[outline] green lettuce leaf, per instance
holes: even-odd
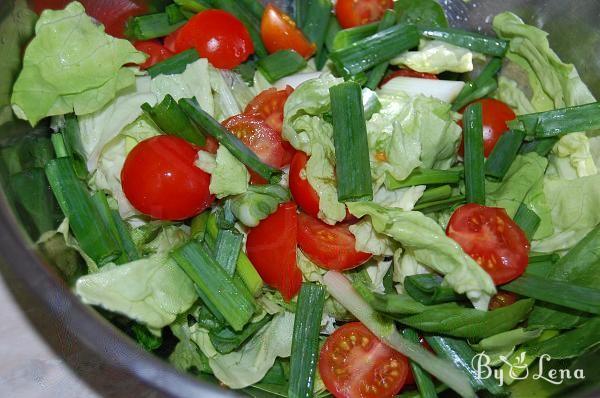
[[[527,25],[515,14],[507,12],[496,15],[493,21],[493,28],[499,37],[510,41],[509,47],[506,57],[513,63],[519,66],[522,72],[526,74],[529,88],[532,94],[530,100],[535,110],[539,112],[569,106],[580,105],[595,102],[595,99],[589,90],[581,80],[575,67],[571,64],[563,63],[549,45],[547,33],[533,26]]]
[[[220,199],[228,196],[242,194],[247,191],[249,183],[250,177],[249,173],[245,166],[236,158],[222,145],[219,145],[215,159],[215,167],[211,170],[205,169],[203,170],[211,174],[211,179],[209,188],[211,193]],[[196,164],[202,168],[202,164]]]
[[[181,371],[198,371],[207,373],[211,372],[207,357],[202,352],[196,344],[192,340],[192,335],[198,328],[198,323],[190,326],[188,322],[188,314],[196,315],[201,307],[196,305],[186,313],[182,314],[177,317],[176,321],[171,324],[170,328],[173,333],[179,340],[173,351],[170,355],[168,359],[171,364]]]
[[[407,51],[389,62],[394,65],[400,65],[419,72],[438,74],[444,72],[448,72],[465,73],[473,70],[473,53],[465,48],[460,47],[438,40],[421,40],[418,51]]]
[[[485,310],[491,297],[496,291],[494,284],[489,275],[469,256],[462,249],[456,242],[449,238],[436,222],[419,212],[406,212],[399,209],[388,209],[372,203],[357,203],[348,203],[349,211],[358,218],[369,215],[375,231],[390,236],[405,248],[412,251],[417,261],[443,275],[446,283],[459,293],[466,293],[476,308]]]
[[[116,96],[118,91],[135,83],[135,71],[122,66],[131,63],[139,64],[145,61],[147,55],[136,50],[129,41],[115,38],[106,34],[102,26],[95,23],[93,19],[85,14],[85,8],[78,2],[72,2],[63,10],[56,11],[50,10],[43,12],[36,24],[36,35],[26,49],[23,61],[23,68],[13,88],[12,102],[14,111],[19,117],[27,120],[33,125],[46,116],[65,114],[74,112],[79,115],[88,114],[99,110]]]
[[[370,253],[374,255],[379,255],[392,256],[397,246],[394,241],[384,234],[377,232],[369,220],[362,220],[349,226],[350,231],[354,236],[356,240],[355,245],[355,250]]]
[[[260,221],[266,218],[276,210],[280,204],[290,200],[290,194],[288,190],[279,185],[250,185],[245,193],[236,196],[230,199],[232,212],[239,221],[247,227],[254,227],[258,225]]]
[[[525,94],[519,87],[516,81],[513,80],[504,76],[498,76],[498,89],[494,92],[493,97],[505,103],[514,110],[517,115],[529,114],[537,112],[536,108],[531,103]]]
[[[413,252],[411,249],[401,250],[403,249],[398,249],[394,252],[393,261],[393,281],[397,283],[395,287],[399,294],[405,293],[404,284],[404,279],[409,276],[432,273],[430,269],[417,261]]]
[[[583,133],[572,133],[564,136],[556,143],[549,157],[549,166],[546,175],[565,179],[572,179],[594,175],[598,174],[598,170],[591,152],[589,138]]]
[[[107,310],[125,315],[151,328],[158,329],[170,324],[176,319],[177,315],[189,309],[198,298],[192,282],[173,260],[167,254],[160,254],[118,266],[105,266],[99,272],[83,276],[76,281],[75,292],[86,304],[100,306]]]

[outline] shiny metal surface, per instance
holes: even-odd
[[[80,376],[103,396],[176,397],[200,397],[204,398],[232,396],[236,395],[209,383],[203,383],[189,376],[181,374],[164,362],[143,351],[92,309],[82,304],[69,290],[66,284],[57,276],[52,267],[33,251],[31,242],[2,192],[0,196],[0,268],[17,299],[31,310],[28,316],[57,352],[62,355]],[[584,80],[596,95],[600,96],[600,31],[597,24],[600,19],[600,0],[561,1],[557,0],[486,0],[465,2],[461,0],[440,0],[448,12],[452,25],[488,32],[492,15],[505,10],[516,12],[529,22],[549,32],[552,46],[563,59],[576,64]],[[27,41],[31,28],[28,24],[28,11],[24,9],[14,12],[15,4],[23,6],[25,0],[0,0],[0,146],[15,136],[33,132],[26,125],[13,119],[7,106],[13,79],[18,72],[21,48]],[[277,1],[282,5],[291,6],[292,1]]]

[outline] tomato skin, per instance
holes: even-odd
[[[307,59],[314,54],[316,50],[316,45],[308,40],[290,17],[274,5],[268,4],[266,7],[261,20],[261,38],[268,52],[271,53],[286,49],[294,50]]]
[[[215,197],[209,193],[210,175],[201,170],[193,164],[197,157],[197,149],[185,140],[173,136],[161,135],[144,140],[136,145],[127,157],[121,172],[121,178],[123,190],[128,200],[138,211],[155,218],[165,220],[183,220],[198,214],[210,206]]]
[[[389,398],[393,397],[402,390],[409,371],[409,364],[406,357],[386,345],[382,342],[360,322],[354,322],[343,325],[327,338],[321,349],[318,363],[319,373],[328,391],[338,398]]]
[[[394,7],[393,0],[337,0],[336,5],[335,12],[340,25],[345,29],[367,24],[373,22],[380,20],[387,9],[393,9]]]
[[[170,35],[165,41],[165,47],[177,54],[194,46],[202,58],[207,58],[214,67],[224,69],[232,69],[248,59],[254,51],[253,43],[246,27],[233,15],[222,10],[210,9],[195,15],[181,28]]]
[[[490,155],[500,136],[509,130],[507,123],[508,122],[515,119],[516,115],[508,105],[498,100],[490,98],[483,98],[472,103],[480,103],[482,106],[482,113],[484,144],[484,156],[487,157]],[[462,156],[464,155],[464,138],[461,142],[458,153]],[[462,120],[458,123],[462,128]],[[461,114],[466,108],[466,107],[461,110]]]
[[[297,231],[297,207],[292,201],[280,205],[276,212],[260,222],[258,226],[252,228],[248,234],[246,245],[247,255],[264,281],[269,285],[280,291],[284,299],[288,301],[296,295],[300,289],[302,281],[302,275],[296,263]]]
[[[488,308],[489,310],[493,310],[497,309],[514,304],[517,300],[517,296],[515,293],[504,291],[499,291],[496,295],[491,298]]]
[[[395,71],[384,78],[380,84],[380,87],[384,86],[388,82],[394,78],[399,77],[407,77],[420,78],[434,80],[438,80],[437,75],[428,73],[418,72],[411,69],[400,69]]]
[[[149,40],[147,41],[138,41],[134,43],[134,47],[139,51],[146,53],[148,56],[147,60],[139,67],[144,70],[166,59],[170,58],[174,54],[162,45],[156,40]]]
[[[472,257],[492,278],[497,286],[508,282],[523,274],[527,266],[530,246],[525,234],[509,216],[504,209],[488,207],[471,203],[458,208],[451,217],[446,231],[447,235],[458,243],[468,255]]]
[[[104,25],[106,33],[115,37],[125,38],[125,27],[128,20],[132,17],[148,13],[148,9],[146,2],[138,0],[79,0],[84,6],[88,15],[93,17]],[[45,9],[60,10],[65,8],[72,0],[32,0],[33,10],[39,14]]]
[[[306,176],[306,171],[305,169],[308,158],[304,152],[298,151],[293,157],[290,165],[289,182],[290,191],[294,200],[305,213],[317,219],[320,208],[319,207],[319,197],[317,193],[310,184]]]
[[[350,232],[347,224],[337,224],[333,226],[328,225],[318,219],[302,213],[298,217],[298,244],[306,256],[319,266],[326,269],[342,271],[354,268],[368,261],[372,256],[372,254],[356,251],[355,247],[356,241],[354,235]]]

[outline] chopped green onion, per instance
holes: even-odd
[[[338,201],[343,202],[350,201],[371,200],[373,196],[366,125],[364,114],[361,88],[359,84],[352,82],[346,82],[330,88],[332,118],[333,122],[333,132],[336,160],[336,176],[338,192]]]
[[[478,373],[473,367],[475,352],[466,341],[454,338],[438,336],[425,336],[426,341],[440,358],[445,359],[451,362],[463,372],[467,376],[472,387],[476,390],[480,390],[485,389],[494,395],[505,395],[506,393],[499,383],[495,376],[491,375],[487,378],[479,377]]]
[[[173,4],[169,4],[165,9],[165,13],[167,14],[169,23],[172,25],[186,20],[186,18],[180,9],[179,5]]]
[[[316,45],[317,51],[321,51],[324,44],[326,34],[332,9],[332,4],[330,0],[305,0],[308,5],[306,17],[303,22],[299,27],[304,33],[307,39]]]
[[[217,235],[214,252],[216,260],[231,277],[235,272],[239,254],[241,250],[243,239],[242,235],[237,231],[225,229],[220,229]]]
[[[333,44],[336,36],[342,29],[335,15],[331,15],[329,21],[325,39],[325,46],[329,52],[335,51],[334,44]]]
[[[270,83],[274,83],[282,78],[296,73],[303,69],[307,64],[305,59],[295,51],[291,50],[281,50],[261,59],[257,63],[258,67]]]
[[[402,188],[420,185],[431,185],[452,184],[456,184],[464,177],[464,171],[459,169],[446,170],[426,169],[416,169],[406,180],[399,181],[389,174],[386,175],[385,186],[390,190],[394,190]]]
[[[45,169],[48,180],[59,205],[65,215],[69,220],[69,226],[83,251],[100,266],[114,260],[120,256],[119,246],[112,234],[101,220],[100,216],[81,180],[76,177],[70,158],[64,157],[49,161]]]
[[[495,78],[496,75],[502,67],[503,59],[501,58],[494,57],[479,75],[479,76],[472,81],[467,82],[453,103],[452,110],[457,111],[472,102],[486,96],[497,89],[497,82]]]
[[[255,308],[254,298],[249,295],[245,286],[236,283],[206,250],[198,242],[192,241],[172,251],[171,256],[203,293],[206,299],[216,308],[235,331],[241,331],[253,316]]]
[[[242,331],[237,332],[232,330],[230,327],[221,327],[215,330],[209,331],[209,337],[214,348],[221,354],[227,354],[238,349],[241,345],[271,321],[272,317],[268,315],[266,315],[259,321],[247,324]]]
[[[254,18],[258,20],[259,21],[261,20],[264,12],[265,7],[264,6],[260,1],[256,0],[239,0],[241,6],[242,6],[252,14]]]
[[[543,157],[546,157],[550,152],[558,141],[558,138],[545,138],[541,139],[535,139],[531,141],[523,143],[520,149],[519,153],[524,154],[534,152],[538,154]]]
[[[185,20],[182,20],[174,24],[171,24],[167,13],[157,13],[155,14],[151,14],[133,17],[128,24],[127,28],[128,34],[132,39],[139,40],[147,40],[166,36],[173,32],[185,24]]]
[[[414,361],[410,360],[410,365],[414,379],[421,397],[424,398],[436,398],[437,396],[436,387],[428,373],[424,371],[422,367]],[[419,342],[419,337],[416,331],[409,328],[407,328],[402,331],[403,336],[408,340],[418,344]]]
[[[452,196],[452,187],[449,185],[443,185],[438,187],[426,189],[421,197],[417,203],[418,204],[422,204],[434,202],[447,199]]]
[[[576,285],[572,283],[550,279],[532,275],[523,275],[500,288],[504,290],[519,294],[519,295],[554,304],[564,307],[583,311],[595,314],[600,314],[600,290],[592,288]]]
[[[363,99],[363,103],[365,120],[369,120],[373,115],[381,110],[382,106],[376,93],[369,89],[363,89],[362,95]]]
[[[517,130],[511,130],[501,135],[493,149],[485,164],[485,172],[486,176],[501,180],[502,180],[512,164],[518,153],[524,138],[524,132]]]
[[[85,154],[81,140],[81,137],[78,120],[75,114],[73,113],[65,115],[65,124],[61,131],[64,143],[68,153],[73,159],[73,166],[78,177],[83,180],[87,180],[88,176],[88,172],[85,160]],[[39,167],[45,166],[45,162],[44,164]]]
[[[55,133],[51,135],[51,140],[53,148],[57,158],[61,158],[70,156],[65,145],[62,134],[60,133]]]
[[[458,29],[437,27],[433,28],[418,28],[423,37],[443,41],[461,47],[468,49],[475,52],[498,57],[503,57],[508,48],[508,41]]]
[[[419,211],[425,213],[430,213],[444,210],[452,207],[456,205],[463,204],[466,202],[466,195],[456,195],[449,198],[437,201],[418,204],[412,210]]]
[[[463,130],[464,144],[464,156],[465,178],[466,199],[468,203],[477,203],[485,206],[485,189],[484,166],[483,136],[482,113],[482,107],[480,103],[476,103],[471,105],[465,110],[463,118],[464,132]]]
[[[152,78],[153,78],[161,74],[169,75],[174,74],[179,74],[185,71],[187,65],[194,62],[200,58],[197,50],[192,48],[192,49],[187,50],[173,56],[148,68],[147,71]]]
[[[419,35],[415,26],[411,25],[396,25],[394,26],[354,43],[353,45],[331,53],[330,57],[339,70],[348,75],[354,75],[367,70],[383,62],[388,61],[400,54],[418,45],[419,41]]]
[[[368,76],[368,80],[366,86],[372,90],[375,90],[379,85],[385,74],[387,70],[389,65],[389,61],[384,61],[376,66],[369,72]],[[387,10],[380,21],[378,25],[378,32],[383,31],[395,25],[397,17],[396,12],[392,10]]]
[[[262,15],[257,18],[253,11],[246,8],[243,2],[228,0],[211,0],[211,2],[215,7],[226,11],[232,14],[240,20],[246,27],[251,37],[254,47],[255,54],[260,58],[269,55],[262,41],[260,30],[260,26]]]
[[[560,259],[559,255],[555,253],[548,253],[550,254],[542,253],[535,253],[531,252],[529,256],[529,264],[543,262],[550,262],[554,263]]]
[[[370,24],[357,26],[352,28],[340,30],[336,33],[330,45],[329,50],[332,52],[340,50],[350,46],[357,42],[370,36],[377,33],[378,25],[380,25],[376,22]]]
[[[290,365],[290,374],[288,396],[292,398],[313,398],[313,393],[319,349],[319,336],[325,296],[325,289],[321,284],[303,283],[298,297],[297,308],[295,316]]]
[[[309,1],[305,0],[294,0],[294,18],[298,27],[304,26],[307,19],[308,13]]]
[[[239,160],[266,180],[272,183],[278,183],[282,172],[265,164],[257,157],[255,153],[242,143],[239,139],[203,110],[200,107],[195,98],[191,99],[181,99],[178,104],[197,126],[205,133],[213,137],[223,145]]]
[[[209,0],[206,1],[202,0],[174,0],[174,3],[178,5],[182,8],[189,11],[196,13],[212,8]]]
[[[206,210],[192,219],[190,229],[190,233],[191,237],[200,241],[204,240],[207,229],[207,225],[210,215],[211,215],[210,210]]]
[[[513,219],[518,226],[522,229],[529,241],[531,241],[541,222],[540,218],[535,212],[528,208],[525,204],[521,203]]]
[[[556,137],[567,133],[600,129],[600,102],[590,104],[557,109],[549,111],[523,115],[518,116],[516,121],[509,123],[509,128],[514,126],[524,129],[527,135],[542,138]]]
[[[206,142],[205,137],[189,119],[186,114],[179,106],[170,94],[167,94],[161,102],[153,107],[146,103],[141,106],[142,110],[151,117],[154,122],[164,133],[176,136],[198,146],[204,146]]]
[[[407,276],[404,280],[404,288],[408,294],[414,299],[425,305],[431,305],[449,302],[464,300],[464,295],[459,295],[450,286],[442,286],[443,279],[439,276],[430,274]]]

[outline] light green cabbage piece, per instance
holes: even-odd
[[[449,238],[436,222],[419,212],[385,208],[373,203],[364,202],[348,203],[349,211],[358,218],[369,215],[375,231],[389,236],[401,244],[403,248],[412,250],[416,260],[420,263],[443,275],[446,283],[459,293],[466,293],[477,309],[486,310],[489,300],[496,292],[495,286],[489,275],[469,256],[462,249],[456,242]]]
[[[532,93],[530,101],[534,108],[539,112],[570,106],[580,105],[595,102],[595,98],[580,78],[576,69],[573,65],[563,63],[550,47],[547,37],[547,33],[533,26],[527,25],[515,14],[507,12],[496,15],[493,21],[493,28],[499,37],[510,41],[509,47],[506,57],[511,61],[516,64],[526,73]]]
[[[501,182],[486,181],[486,205],[494,207],[500,207],[505,209],[510,217],[514,216],[522,202],[542,219],[535,236],[536,240],[547,237],[553,233],[552,219],[550,215],[550,208],[543,191],[543,178],[548,163],[547,159],[533,152],[525,155],[518,155]]]
[[[287,357],[291,356],[291,350],[294,321],[294,314],[289,312],[275,314],[272,320],[237,351],[223,355],[218,353],[212,345],[207,331],[199,329],[192,334],[192,339],[209,359],[209,364],[216,377],[223,383],[233,389],[240,389],[259,382],[273,365],[277,357]]]
[[[250,178],[249,172],[244,165],[236,158],[221,144],[217,151],[214,170],[210,171],[211,177],[209,189],[211,194],[213,194],[220,199],[228,196],[241,194],[247,191]]]
[[[384,294],[385,293],[384,278],[387,273],[393,264],[393,260],[382,257],[378,257],[373,259],[373,260],[366,264],[365,269],[371,281],[371,285],[370,287],[373,292]]]
[[[326,270],[319,267],[313,262],[298,248],[296,254],[297,264],[303,275],[304,280],[312,282],[317,282],[322,283],[322,277],[326,272]]]
[[[254,227],[258,225],[260,221],[264,219],[277,210],[279,204],[286,202],[290,200],[290,194],[287,189],[279,185],[249,185],[247,191],[230,199],[232,212],[239,221],[241,223],[247,227]]]
[[[460,47],[438,40],[421,40],[418,51],[406,51],[389,62],[394,65],[401,65],[419,72],[438,74],[446,71],[461,73],[469,72],[473,70],[473,53],[465,48]]]
[[[223,76],[220,70],[209,65],[209,70],[210,82],[214,96],[214,118],[221,122],[230,117],[242,113],[242,110],[239,105],[232,89]]]
[[[74,112],[78,115],[88,114],[99,110],[116,96],[118,91],[134,84],[135,71],[122,66],[131,63],[139,64],[145,61],[147,55],[136,50],[129,41],[115,38],[105,33],[103,27],[95,23],[93,19],[85,14],[85,8],[78,2],[72,2],[62,11],[47,10],[42,13],[35,27],[36,35],[27,47],[23,60],[23,68],[13,88],[12,102],[14,110],[18,117],[28,120],[33,125],[46,116],[59,115]]]
[[[408,249],[406,250],[398,249],[394,252],[393,261],[393,281],[397,283],[395,287],[398,293],[401,294],[405,293],[403,285],[405,277],[422,274],[430,274],[431,270],[418,262],[412,250]]]
[[[424,185],[410,187],[393,190],[389,190],[384,186],[379,187],[374,193],[373,202],[386,207],[400,208],[406,211],[412,210],[417,202],[422,196],[427,186]]]
[[[192,282],[173,260],[167,254],[163,253],[118,266],[109,265],[102,268],[99,272],[83,276],[78,279],[75,286],[75,293],[87,304],[99,306],[110,311],[120,313],[151,328],[158,329],[170,324],[176,319],[177,315],[189,309],[198,298]]]
[[[365,219],[349,226],[349,230],[355,236],[355,250],[363,252],[370,253],[374,255],[382,255],[389,256],[393,255],[397,245],[394,241],[384,234],[377,232],[369,220]]]
[[[382,105],[381,111],[373,115],[367,123],[367,127],[372,173],[376,186],[380,186],[388,172],[397,180],[401,181],[408,177],[414,169],[418,167],[444,169],[451,167],[456,162],[456,153],[462,130],[456,123],[458,116],[451,111],[449,104],[433,98],[421,96],[397,95],[393,96],[381,96],[380,101]]]
[[[493,97],[505,103],[514,110],[517,115],[529,114],[537,112],[536,108],[531,103],[525,94],[518,86],[517,82],[504,76],[498,76],[498,89],[495,91]]]
[[[565,179],[572,179],[594,175],[599,172],[592,156],[589,139],[584,133],[571,133],[563,136],[554,147],[549,157],[549,167],[546,174],[548,176],[554,176]]]

